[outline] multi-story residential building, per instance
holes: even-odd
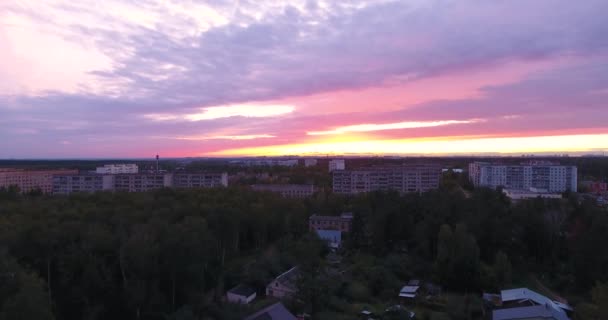
[[[352,223],[353,217],[352,213],[344,213],[339,216],[328,216],[312,215],[309,219],[309,230],[313,231],[316,230],[338,230],[344,232],[350,232],[352,228]]]
[[[138,173],[139,169],[137,165],[135,164],[107,164],[99,168],[98,166],[96,169],[96,173],[99,174],[131,174]]]
[[[318,162],[318,160],[313,158],[308,158],[304,159],[304,166],[307,167],[316,166]]]
[[[167,173],[157,174],[153,173],[129,174],[104,174],[89,173],[85,174],[58,174],[53,177],[52,181],[54,194],[67,194],[79,192],[116,191],[139,192],[143,192],[164,187],[189,188],[201,188],[224,187],[228,185],[228,180],[227,173]]]
[[[227,173],[175,173],[173,177],[173,186],[177,188],[203,188],[224,187],[228,187],[228,177]]]
[[[577,166],[565,166],[550,162],[537,162],[531,162],[518,165],[511,165],[495,164],[483,162],[474,162],[469,165],[469,178],[476,187],[488,187],[492,188],[503,187],[508,189],[527,190],[531,188],[544,189],[551,193],[569,191],[577,192]]]
[[[438,188],[442,172],[440,165],[430,164],[405,164],[398,166],[393,166],[371,167],[352,170],[337,170],[333,172],[333,190],[335,193],[348,194],[362,193],[381,190],[394,190],[401,193],[416,192],[424,192]]]
[[[26,193],[35,190],[40,190],[44,193],[52,193],[53,189],[53,175],[60,174],[77,174],[78,170],[66,170],[62,169],[56,170],[26,170],[7,168],[2,168],[0,171],[0,188],[4,187],[7,188],[11,186],[17,186],[22,193]]]
[[[345,160],[343,159],[334,159],[329,161],[329,172],[332,172],[338,170],[345,170]]]
[[[251,185],[252,189],[256,191],[267,191],[281,194],[283,197],[290,198],[304,198],[312,196],[315,192],[314,185],[285,184],[259,184],[257,185]]]
[[[562,195],[559,193],[550,193],[545,190],[541,190],[534,188],[530,188],[529,190],[515,189],[516,190],[508,189],[502,189],[503,193],[509,198],[514,201],[539,198],[548,199],[561,199]]]
[[[61,195],[65,195],[78,192],[84,192],[89,193],[101,191],[114,191],[114,175],[86,174],[62,174],[53,176],[53,194]]]
[[[173,174],[169,173],[161,174],[147,173],[145,174],[118,174],[114,176],[114,186],[116,191],[139,192],[144,192],[165,187],[173,187]]]
[[[298,159],[284,159],[262,158],[255,158],[257,159],[241,160],[236,160],[231,162],[231,163],[240,165],[245,166],[280,166],[293,167],[298,165]]]

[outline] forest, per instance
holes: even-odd
[[[340,196],[322,192],[305,200],[285,199],[274,194],[254,192],[245,187],[201,190],[180,190],[164,189],[146,193],[97,193],[55,197],[38,194],[22,195],[15,190],[0,190],[0,319],[240,319],[269,301],[263,298],[265,285],[278,274],[296,265],[302,270],[298,296],[287,304],[294,313],[307,313],[314,319],[351,319],[362,309],[385,305],[394,299],[401,286],[410,279],[423,279],[441,285],[445,298],[427,306],[417,306],[418,319],[481,319],[481,293],[519,286],[538,287],[558,293],[576,308],[574,319],[607,319],[608,293],[608,215],[606,211],[567,193],[562,200],[534,200],[512,203],[499,191],[485,189],[463,190],[461,177],[448,175],[439,190],[420,194],[381,192],[352,196]],[[338,215],[343,212],[354,213],[353,230],[346,237],[339,267],[328,265],[326,247],[308,229],[308,217],[313,214]],[[256,289],[260,298],[254,306],[238,307],[224,302],[225,291],[240,283],[245,283]]]

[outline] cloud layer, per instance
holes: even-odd
[[[91,157],[144,156],[160,152],[169,156],[217,155],[234,149],[245,155],[250,148],[301,145],[322,145],[322,136],[356,141],[404,143],[407,139],[468,139],[561,136],[607,133],[608,110],[608,19],[608,1],[591,0],[580,3],[548,0],[491,2],[478,0],[352,1],[346,4],[335,1],[222,1],[166,0],[110,1],[10,1],[0,4],[0,112],[0,157]]]

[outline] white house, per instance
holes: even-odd
[[[227,291],[227,301],[233,303],[244,304],[248,304],[256,298],[256,294],[255,290],[247,286],[243,285],[239,285]]]
[[[418,294],[419,286],[412,286],[409,285],[402,287],[401,291],[400,289],[399,297],[404,298],[410,299],[414,299],[417,295]]]

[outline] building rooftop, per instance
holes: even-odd
[[[515,320],[520,319],[524,320],[537,319],[539,320],[544,319],[553,319],[557,320],[568,319],[563,317],[566,315],[556,315],[553,309],[545,305],[534,305],[536,306],[519,307],[515,308],[499,309],[493,311],[492,316],[492,320]]]
[[[419,287],[420,286],[411,286],[407,285],[409,286],[405,286],[399,291],[402,293],[414,293],[418,291]]]
[[[257,184],[250,186],[255,189],[271,190],[292,189],[299,189],[308,191],[314,189],[314,185],[308,184]]]
[[[244,320],[296,320],[297,318],[290,312],[286,308],[280,301],[259,311],[243,319]]]
[[[331,220],[340,221],[348,219],[352,219],[352,214],[349,216],[345,216],[345,214],[344,214],[340,216],[326,216],[314,214],[308,218],[310,219],[308,220],[316,220],[314,219],[323,220]]]
[[[256,293],[256,291],[250,287],[240,284],[239,285],[229,290],[228,292],[233,294],[241,296],[248,297]]]
[[[276,278],[275,280],[282,284],[284,286],[289,288],[296,289],[296,282],[299,276],[299,270],[297,266],[290,269],[277,277]]]
[[[333,230],[317,229],[316,232],[319,237],[323,240],[334,242],[341,242],[341,231],[337,230]]]
[[[402,287],[398,296],[400,297],[407,298],[414,298],[416,297],[419,286],[408,286],[410,285]]]
[[[517,289],[501,290],[501,297],[503,302],[525,300],[530,300],[537,304],[544,304],[548,302],[554,303],[554,301],[545,296],[527,288],[515,288]]]
[[[550,309],[552,314],[552,317],[558,320],[569,320],[565,311],[573,311],[572,307],[564,303],[552,300],[547,297],[527,288],[516,288],[518,289],[502,290],[501,293],[501,298],[503,303],[513,301],[523,303],[528,301],[542,307]],[[519,308],[510,308],[514,310]]]

